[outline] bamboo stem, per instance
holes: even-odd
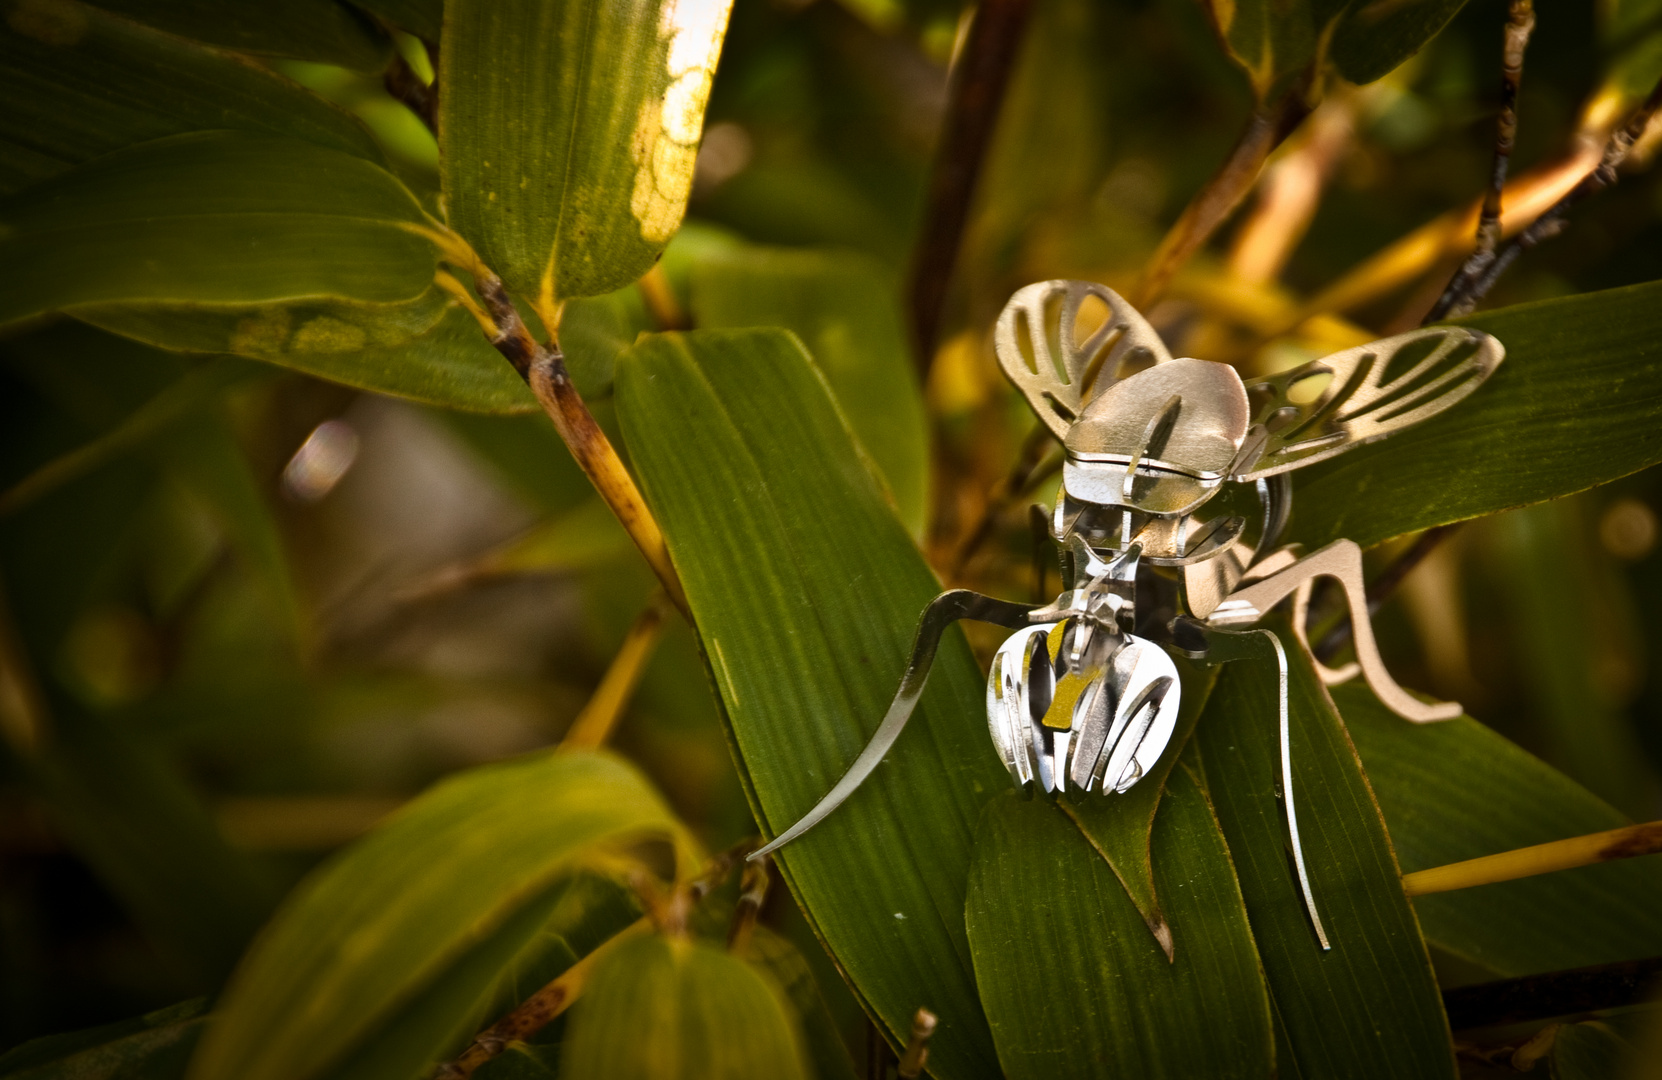
[[[1130,300],[1134,307],[1145,311],[1162,296],[1178,270],[1200,249],[1251,191],[1269,155],[1312,111],[1302,87],[1293,89],[1274,106],[1255,108],[1233,150],[1215,174],[1193,198],[1158,246]]]
[[[658,593],[648,604],[634,622],[598,686],[559,744],[562,750],[593,750],[606,742],[628,704],[653,654],[662,629],[664,614],[664,594]]]
[[[480,1067],[503,1052],[512,1041],[522,1041],[545,1026],[571,1006],[582,993],[598,960],[622,943],[650,930],[653,925],[651,918],[643,917],[603,943],[478,1036],[460,1056],[435,1071],[436,1080],[464,1080]]]
[[[938,1024],[938,1018],[926,1008],[920,1007],[915,1014],[907,1045],[900,1058],[897,1069],[897,1076],[903,1080],[913,1080],[921,1074],[926,1065],[928,1056],[928,1043]]]
[[[1407,874],[1402,879],[1405,893],[1410,897],[1468,888],[1605,862],[1662,852],[1662,820],[1523,848]]]

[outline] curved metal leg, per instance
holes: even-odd
[[[1309,579],[1300,584],[1293,595],[1292,617],[1294,634],[1300,644],[1311,658],[1323,684],[1329,687],[1344,684],[1361,673],[1361,665],[1354,661],[1337,668],[1329,667],[1317,656],[1308,639],[1308,627],[1309,609],[1315,579]]]
[[[1344,589],[1349,609],[1357,661],[1367,682],[1382,702],[1400,717],[1418,724],[1453,719],[1464,712],[1459,703],[1422,703],[1396,684],[1379,655],[1367,607],[1360,548],[1351,540],[1338,540],[1296,562],[1292,566],[1236,591],[1209,615],[1208,622],[1218,627],[1253,623],[1306,582],[1323,575],[1336,578]]]
[[[1016,604],[962,589],[944,592],[928,605],[920,617],[909,660],[892,703],[873,736],[843,776],[810,811],[765,846],[750,855],[749,860],[757,860],[797,838],[828,816],[870,776],[900,736],[922,693],[941,637],[949,625],[965,618],[1017,628],[1028,625],[1032,605]]]
[[[1277,661],[1279,677],[1278,716],[1280,766],[1283,806],[1298,880],[1310,920],[1321,947],[1325,952],[1331,948],[1316,906],[1306,866],[1297,820],[1290,755],[1289,679],[1287,658],[1283,645],[1273,632],[1261,629],[1242,632],[1233,632],[1194,623],[1205,640],[1205,655],[1206,660],[1221,662],[1239,659],[1264,658],[1267,650],[1263,647],[1266,639]]]

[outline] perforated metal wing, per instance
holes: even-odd
[[[1442,412],[1471,394],[1501,363],[1506,352],[1499,341],[1478,331],[1457,327],[1438,327],[1410,332],[1348,349],[1283,372],[1246,383],[1254,421],[1244,451],[1231,475],[1237,480],[1254,480],[1310,464],[1384,437]]]
[[[1172,360],[1158,334],[1128,302],[1103,285],[1083,281],[1053,280],[1028,285],[1015,293],[1000,315],[995,331],[995,349],[1003,371],[1026,398],[1033,410],[1058,439],[1063,439],[1083,408],[1084,401],[1119,378],[1122,368],[1140,368]],[[1106,305],[1107,317],[1085,342],[1075,343],[1081,309],[1092,297]]]

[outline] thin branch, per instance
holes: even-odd
[[[604,744],[627,706],[654,651],[663,626],[665,598],[660,591],[652,599],[633,624],[598,686],[563,738],[560,748],[570,750],[592,750]]]
[[[939,337],[941,318],[979,173],[994,132],[1008,82],[1034,0],[981,0],[950,76],[947,105],[932,170],[925,209],[908,287],[916,362],[925,383]]]
[[[481,1032],[459,1057],[435,1069],[434,1080],[465,1080],[484,1064],[499,1055],[514,1041],[523,1041],[540,1030],[570,1007],[581,994],[597,962],[621,943],[649,931],[653,925],[651,918],[643,917],[599,946],[490,1027]]]
[[[436,82],[430,85],[423,81],[396,47],[393,51],[393,58],[383,77],[384,86],[391,96],[411,110],[433,134],[437,135],[438,86]]]
[[[499,278],[475,259],[470,269],[491,325],[486,330],[493,346],[506,357],[529,386],[579,464],[647,560],[677,608],[691,620],[691,614],[679,578],[670,561],[664,537],[628,471],[575,388],[557,342],[544,346],[534,340]]]
[[[1616,184],[1619,178],[1617,170],[1662,107],[1662,80],[1659,80],[1643,104],[1610,136],[1597,167],[1508,244],[1484,271],[1462,299],[1449,310],[1449,316],[1454,317],[1468,313],[1487,293],[1516,259],[1563,230],[1567,213],[1577,203]]]
[[[1376,615],[1407,577],[1419,564],[1463,526],[1464,521],[1428,528],[1372,582],[1366,587],[1368,616]],[[1349,620],[1345,619],[1332,628],[1312,649],[1314,656],[1326,663],[1351,639],[1353,628]]]
[[[741,890],[729,928],[727,947],[730,952],[742,955],[747,949],[766,898],[771,881],[771,858],[764,857],[757,862],[745,862],[741,880]]]
[[[1453,275],[1440,296],[1423,320],[1427,323],[1441,321],[1454,309],[1465,304],[1469,293],[1494,260],[1501,231],[1502,198],[1517,129],[1517,105],[1525,52],[1535,24],[1535,15],[1532,0],[1511,0],[1508,20],[1504,31],[1501,97],[1490,182],[1484,197],[1477,226],[1475,248],[1464,263]]]
[[[1209,239],[1252,190],[1269,154],[1312,112],[1303,85],[1288,92],[1278,103],[1255,109],[1231,153],[1207,184],[1194,196],[1152,256],[1131,299],[1133,306],[1145,311],[1162,296],[1176,273]]]
[[[1451,1028],[1457,1031],[1572,1015],[1636,1004],[1649,998],[1658,976],[1662,976],[1662,956],[1647,959],[1565,970],[1447,990],[1442,995]]]
[[[920,1007],[915,1013],[907,1045],[899,1060],[896,1074],[902,1080],[914,1080],[921,1075],[928,1058],[928,1043],[938,1024],[938,1018],[926,1008]]]
[[[1531,846],[1407,874],[1402,879],[1405,893],[1411,897],[1461,889],[1662,852],[1662,820]]]

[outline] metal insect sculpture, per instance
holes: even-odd
[[[1060,551],[1064,591],[1045,607],[1007,602],[962,589],[945,592],[924,609],[897,695],[869,743],[838,782],[811,811],[752,857],[774,851],[824,819],[867,779],[895,742],[921,694],[940,638],[948,625],[964,618],[1015,628],[991,661],[987,691],[988,722],[995,748],[1018,787],[1122,794],[1151,770],[1171,739],[1181,702],[1178,672],[1167,650],[1210,663],[1273,652],[1280,664],[1280,761],[1284,808],[1301,888],[1317,937],[1328,948],[1306,872],[1292,795],[1285,651],[1272,631],[1248,629],[1285,598],[1293,599],[1293,629],[1303,647],[1308,604],[1316,578],[1335,578],[1347,599],[1357,660],[1339,670],[1316,664],[1329,686],[1361,674],[1380,699],[1401,717],[1419,724],[1456,717],[1460,705],[1422,703],[1395,683],[1377,652],[1365,596],[1360,548],[1342,539],[1308,555],[1277,542],[1291,510],[1288,472],[1406,428],[1448,408],[1472,393],[1502,362],[1505,350],[1493,337],[1465,328],[1425,328],[1356,347],[1247,383],[1227,364],[1171,356],[1153,328],[1121,297],[1098,283],[1056,280],[1029,285],[1015,293],[996,323],[995,349],[1003,370],[1065,449],[1062,482],[1050,528]],[[1093,304],[1107,316],[1081,341],[1081,309]]]

